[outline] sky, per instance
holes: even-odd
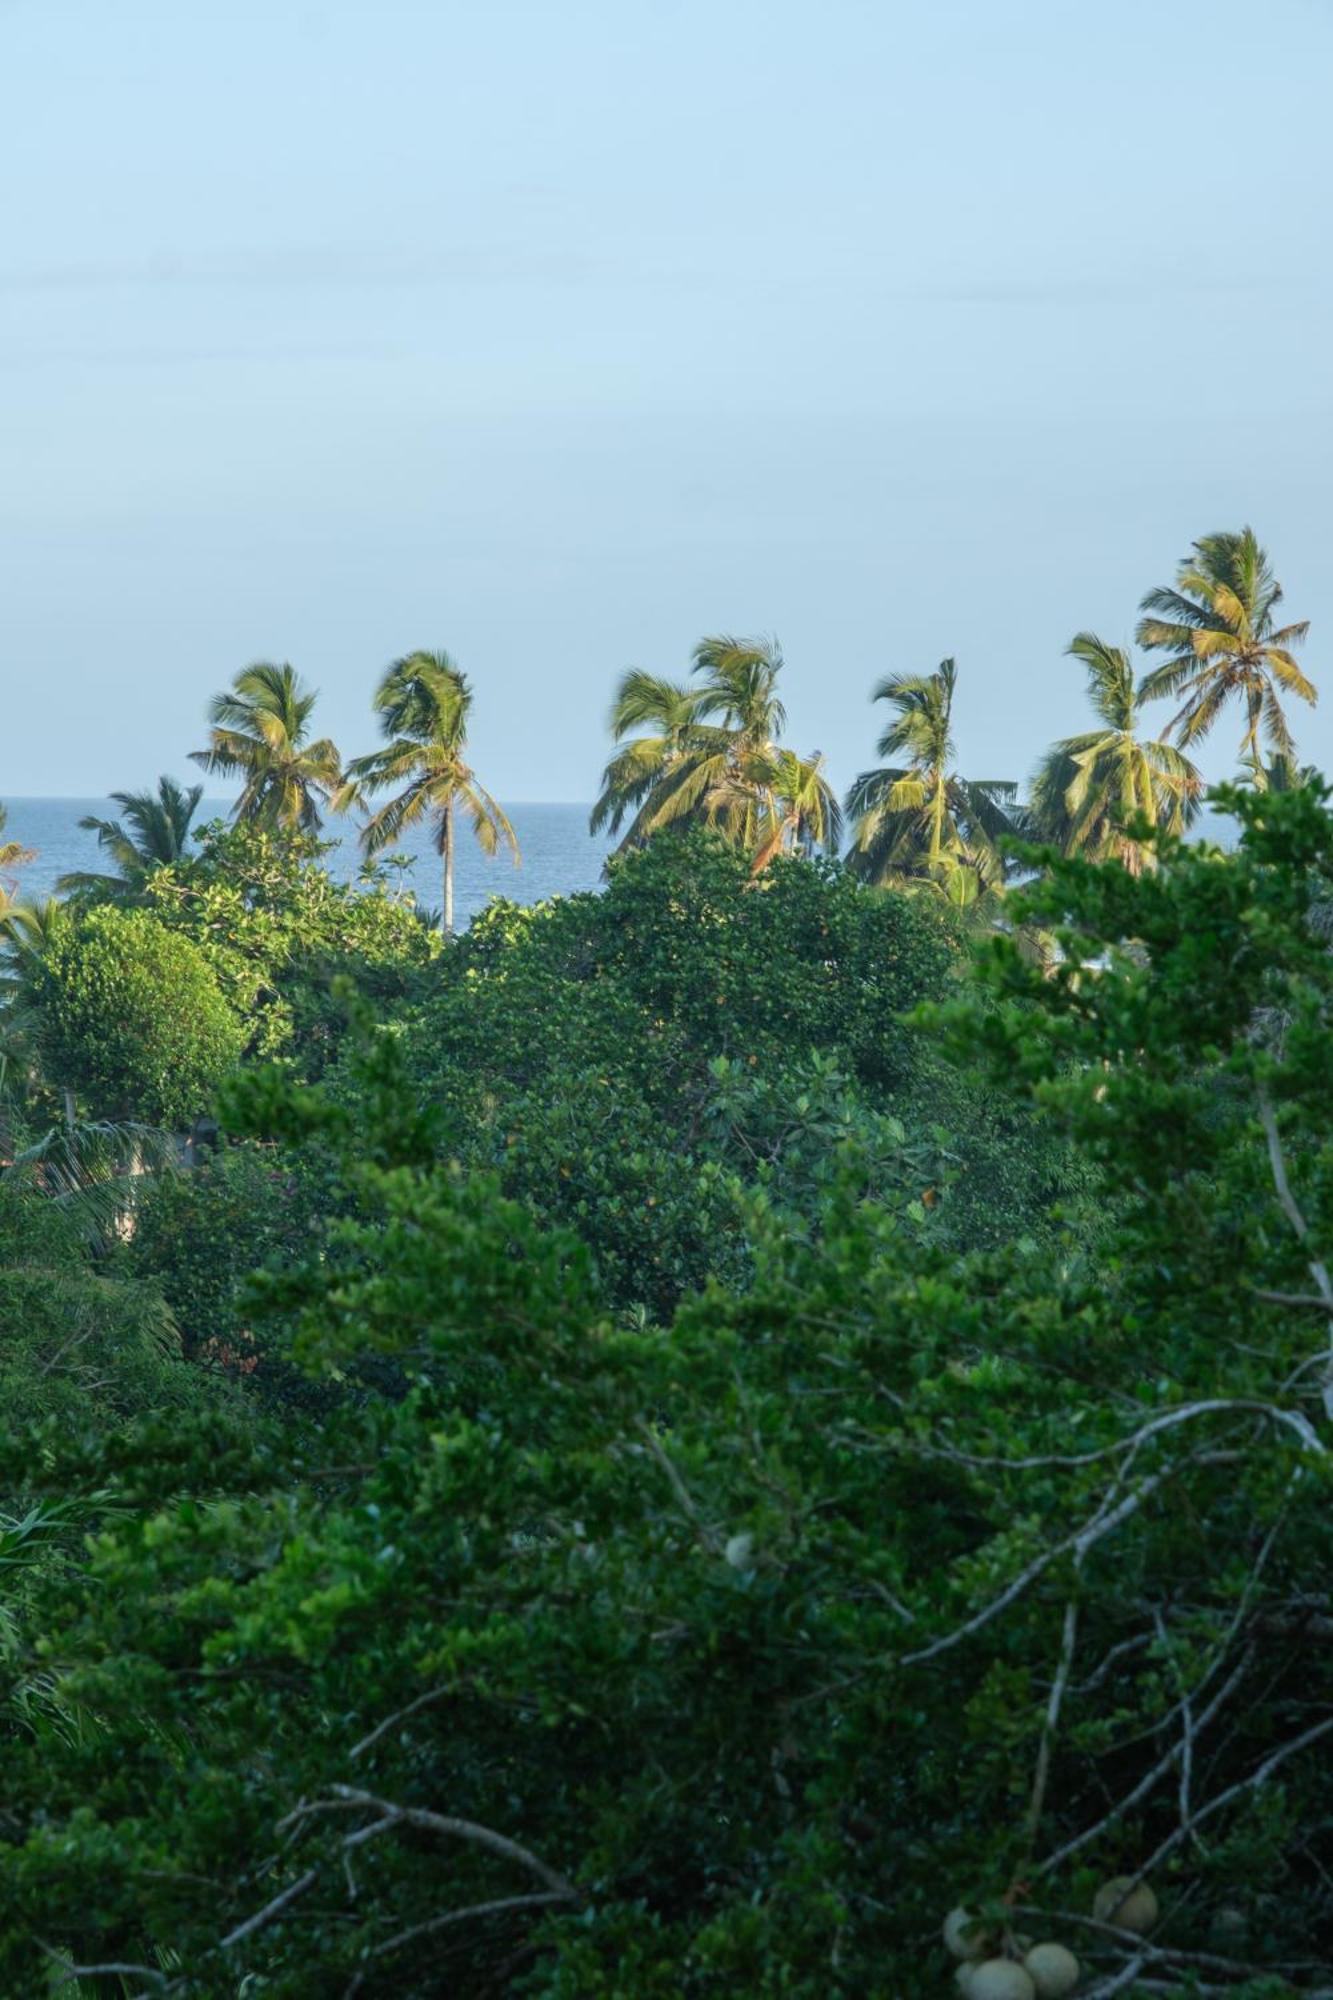
[[[589,800],[607,753],[606,707],[627,665],[682,675],[702,633],[771,634],[782,644],[792,745],[825,753],[840,786],[875,759],[874,681],[957,656],[959,765],[973,777],[1023,777],[1051,738],[1087,726],[1080,673],[1063,649],[1082,626],[1127,643],[1142,591],[1169,578],[1196,535],[1251,522],[1273,555],[1291,615],[1314,620],[1305,660],[1326,704],[1296,719],[1301,752],[1333,771],[1333,581],[1329,564],[1333,354],[1333,0],[1123,0],[1113,9],[1054,0],[421,0],[0,1],[0,795],[95,794],[189,771],[209,696],[253,658],[288,659],[321,690],[320,721],[350,755],[374,741],[368,696],[386,661],[417,646],[447,647],[472,676],[477,773],[506,800]],[[1242,730],[1231,715],[1202,761],[1223,776]]]

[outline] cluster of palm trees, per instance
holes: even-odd
[[[1050,747],[1022,799],[1013,779],[967,779],[956,770],[952,724],[959,675],[951,658],[926,675],[891,674],[872,693],[890,712],[876,749],[881,763],[858,776],[840,803],[818,751],[802,757],[779,741],[785,724],[778,646],[721,634],[700,641],[682,683],[632,668],[620,681],[609,720],[618,747],[605,768],[590,828],[620,835],[621,851],[691,823],[710,826],[746,853],[757,876],[781,853],[840,852],[862,880],[931,890],[981,915],[1004,889],[1006,836],[1023,835],[1137,871],[1149,862],[1136,826],[1180,834],[1197,814],[1203,783],[1189,756],[1233,700],[1244,710],[1241,762],[1257,785],[1299,782],[1284,696],[1314,703],[1316,691],[1294,660],[1307,624],[1277,622],[1282,590],[1252,529],[1197,540],[1171,585],[1143,598],[1136,640],[1160,662],[1139,672],[1125,651],[1082,631],[1067,650],[1084,667],[1095,726]],[[326,812],[361,811],[360,843],[370,861],[416,826],[429,826],[442,861],[444,932],[453,931],[455,851],[460,814],[485,852],[519,851],[511,822],[466,761],[472,687],[448,653],[417,651],[389,664],[372,702],[384,742],[345,764],[332,740],[312,734],[316,695],[288,665],[252,664],[210,703],[208,743],[192,757],[208,774],[241,780],[235,818],[313,833]],[[122,817],[84,819],[115,872],[71,874],[59,884],[64,893],[135,893],[151,870],[183,858],[203,789],[162,778],[156,792],[112,794]],[[1140,734],[1143,707],[1167,695],[1180,705],[1158,736]],[[17,844],[0,842],[0,902],[21,927],[5,872],[26,858]]]
[[[494,853],[503,842],[518,852],[513,830],[501,807],[478,782],[465,757],[472,692],[466,676],[445,653],[419,651],[392,662],[382,676],[373,701],[385,740],[381,748],[345,764],[332,740],[310,733],[317,696],[288,664],[261,662],[245,668],[209,706],[209,742],[191,758],[209,773],[242,781],[232,816],[242,822],[309,833],[319,830],[324,810],[366,809],[359,839],[368,858],[377,856],[411,826],[430,824],[443,865],[443,929],[452,932],[456,814],[463,811],[484,851]],[[155,792],[110,794],[123,815],[115,821],[88,815],[79,824],[94,833],[114,872],[76,872],[60,879],[62,893],[134,894],[151,871],[184,858],[204,786],[186,788],[163,776]],[[373,812],[368,801],[386,790],[393,794]]]
[[[1292,654],[1308,633],[1306,623],[1277,624],[1282,587],[1251,529],[1202,537],[1179,566],[1173,586],[1151,590],[1142,602],[1137,644],[1164,659],[1138,674],[1127,652],[1081,631],[1067,650],[1084,667],[1095,727],[1054,744],[1041,760],[1022,803],[1014,780],[964,778],[955,768],[952,728],[958,669],[948,658],[931,674],[886,676],[873,691],[891,713],[876,749],[884,763],[856,777],[841,808],[824,778],[821,757],[801,758],[777,745],[784,715],[776,690],[781,661],[775,647],[722,638],[704,640],[694,654],[692,682],[681,684],[632,670],[622,678],[610,725],[621,747],[606,767],[592,825],[623,833],[622,848],[637,845],[669,827],[702,820],[749,850],[757,873],[783,848],[838,850],[848,824],[848,866],[870,883],[929,886],[963,907],[984,906],[1004,884],[1006,836],[1025,835],[1095,859],[1116,858],[1137,873],[1149,860],[1136,824],[1179,835],[1196,815],[1204,786],[1190,756],[1233,699],[1244,709],[1241,763],[1256,784],[1290,784],[1297,775],[1284,695],[1313,703],[1317,695]],[[1181,698],[1177,712],[1157,736],[1140,735],[1142,709],[1165,695]]]

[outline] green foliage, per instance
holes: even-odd
[[[53,1080],[84,1095],[96,1116],[135,1117],[154,1125],[183,1128],[207,1110],[218,1083],[240,1056],[244,1041],[243,1026],[224,996],[204,951],[146,911],[103,906],[55,929],[30,971],[27,998],[37,1021],[42,1063]]]
[[[1060,941],[1053,968],[1033,967],[1016,938],[995,939],[974,985],[943,913],[794,862],[752,885],[743,858],[672,837],[615,871],[607,894],[523,913],[502,906],[438,962],[439,996],[392,1023],[342,987],[357,1025],[334,1071],[316,1088],[251,1067],[226,1090],[236,1135],[282,1148],[282,1173],[318,1204],[318,1230],[265,1222],[264,1176],[274,1155],[240,1154],[144,1204],[143,1267],[201,1307],[277,1325],[314,1376],[357,1387],[322,1418],[245,1452],[224,1423],[178,1422],[123,1439],[83,1466],[48,1442],[73,1499],[100,1508],[81,1568],[69,1558],[25,1570],[20,1613],[0,1651],[0,1712],[7,1718],[0,1989],[38,1992],[68,1967],[145,1967],[135,1991],[875,1998],[951,1991],[945,1911],[974,1906],[1079,1951],[1092,1993],[1324,1991],[1333,1977],[1333,1840],[1321,1777],[1333,1738],[1333,818],[1318,787],[1224,798],[1242,824],[1236,852],[1161,844],[1157,868],[1056,860],[1016,907]],[[1087,1923],[1097,1884],[1146,1870],[1163,1906],[1147,1946]],[[211,1292],[203,1262],[215,1223],[278,1253],[238,1303],[233,1262]],[[1095,1230],[1043,1210],[1066,1142]],[[0,1204],[0,1259],[46,1254]],[[672,1210],[657,1224],[614,1211],[617,1188]],[[720,1261],[713,1218],[737,1219]]]
[[[256,1358],[250,1316],[241,1298],[243,1281],[258,1267],[274,1259],[307,1255],[318,1221],[320,1187],[311,1173],[300,1174],[266,1148],[229,1147],[211,1154],[192,1172],[157,1178],[147,1183],[136,1204],[134,1228],[122,1254],[127,1271],[156,1285],[172,1311],[188,1354],[234,1363]]]
[[[149,907],[165,924],[191,938],[209,958],[228,1000],[247,1023],[247,1054],[264,1058],[282,1055],[310,1078],[319,1074],[341,1038],[345,1011],[331,998],[334,981],[346,978],[381,1011],[399,1006],[440,950],[410,904],[377,886],[368,891],[334,882],[320,862],[327,848],[312,836],[245,822],[228,828],[216,822],[199,830],[197,856],[155,872],[144,887]]]
[[[446,1151],[464,1162],[497,1170],[502,1187],[547,1220],[574,1227],[590,1251],[605,1302],[662,1316],[711,1275],[741,1284],[751,1268],[743,1188],[816,1223],[826,1184],[845,1148],[857,1155],[866,1190],[904,1209],[924,1199],[936,1227],[986,1240],[1038,1206],[1062,1164],[1021,1115],[981,1099],[938,1065],[901,1021],[911,1004],[948,990],[966,962],[944,907],[858,887],[839,869],[782,858],[756,884],[741,853],[703,834],[660,839],[616,864],[607,891],[525,911],[494,904],[440,964],[436,998],[405,1024],[406,1059],[423,1092],[440,1110]]]

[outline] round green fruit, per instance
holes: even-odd
[[[1156,1895],[1148,1884],[1129,1876],[1119,1876],[1108,1881],[1100,1888],[1094,1900],[1093,1915],[1097,1920],[1140,1935],[1147,1935],[1158,1920],[1159,1906]]]
[[[976,1965],[971,1971],[971,1976],[965,1989],[970,2000],[1036,2000],[1036,1990],[1033,1980],[1024,1967],[1009,1959],[995,1958]]]
[[[949,1912],[943,1923],[943,1939],[946,1947],[955,1958],[966,1960],[982,1960],[993,1947],[995,1940],[988,1932],[975,1912],[959,1906]]]
[[[1023,1962],[1031,1978],[1039,2000],[1064,2000],[1075,1991],[1080,1977],[1080,1966],[1076,1956],[1061,1943],[1043,1941],[1029,1950]]]

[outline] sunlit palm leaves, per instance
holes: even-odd
[[[932,675],[888,675],[875,686],[872,699],[886,702],[893,714],[877,745],[878,754],[891,762],[857,776],[844,805],[853,830],[848,864],[862,879],[879,884],[917,879],[937,882],[947,891],[950,880],[961,873],[975,877],[978,889],[1002,883],[1005,868],[999,842],[1020,829],[1016,784],[1007,780],[968,780],[953,770],[952,714],[958,676],[954,659],[945,659]]]
[[[620,850],[640,845],[658,832],[691,823],[711,826],[752,856],[757,873],[786,848],[837,850],[841,816],[818,755],[804,759],[777,743],[786,719],[778,688],[783,659],[776,645],[716,634],[699,641],[692,658],[693,684],[678,684],[633,668],[623,677],[611,710],[610,727],[621,747],[606,767],[591,818],[592,831],[625,829]]]
[[[1143,681],[1140,700],[1184,694],[1184,701],[1168,728],[1184,747],[1202,741],[1233,697],[1243,704],[1247,723],[1241,744],[1241,759],[1258,769],[1260,734],[1274,752],[1290,757],[1294,748],[1281,697],[1288,694],[1313,705],[1317,692],[1292,656],[1309,632],[1306,621],[1277,626],[1274,615],[1283,595],[1265,552],[1249,527],[1238,533],[1218,533],[1200,538],[1179,568],[1174,587],[1151,590],[1143,600],[1137,636],[1141,646],[1170,656]]]
[[[399,788],[364,824],[360,839],[368,857],[395,843],[408,828],[428,821],[443,861],[444,901],[441,929],[452,933],[455,815],[460,808],[469,818],[479,846],[490,856],[505,842],[518,860],[518,847],[513,829],[501,806],[478,782],[465,757],[468,721],[473,697],[467,678],[446,653],[419,651],[393,662],[383,676],[373,702],[387,740],[382,748],[352,761],[333,801],[335,810],[345,810],[380,791]]]
[[[132,894],[141,887],[146,876],[159,867],[169,866],[185,857],[192,821],[203,793],[202,784],[185,789],[168,776],[160,777],[156,793],[110,793],[111,800],[122,808],[122,819],[109,820],[90,815],[79,820],[80,827],[96,833],[99,846],[114,864],[116,874],[79,871],[62,876],[57,886],[62,893],[98,892],[114,895]]]
[[[1202,780],[1184,753],[1160,739],[1141,740],[1135,732],[1147,685],[1136,687],[1133,666],[1126,653],[1087,631],[1077,634],[1066,651],[1086,668],[1088,693],[1100,726],[1052,745],[1034,774],[1029,807],[1034,832],[1066,852],[1097,860],[1117,859],[1136,874],[1145,866],[1146,850],[1126,829],[1140,815],[1164,832],[1179,836],[1197,815]]]
[[[233,811],[238,820],[313,832],[320,824],[320,807],[336,789],[341,779],[339,752],[329,739],[309,740],[310,719],[318,694],[304,685],[291,666],[261,662],[240,671],[231,688],[215,697],[208,712],[212,726],[208,748],[191,754],[194,761],[211,774],[242,777],[243,787]]]
[[[24,847],[20,841],[6,841],[0,837],[0,909],[4,907],[12,897],[15,884],[14,878],[11,871],[33,858],[33,851]],[[3,835],[7,820],[7,810],[0,803],[0,836]]]

